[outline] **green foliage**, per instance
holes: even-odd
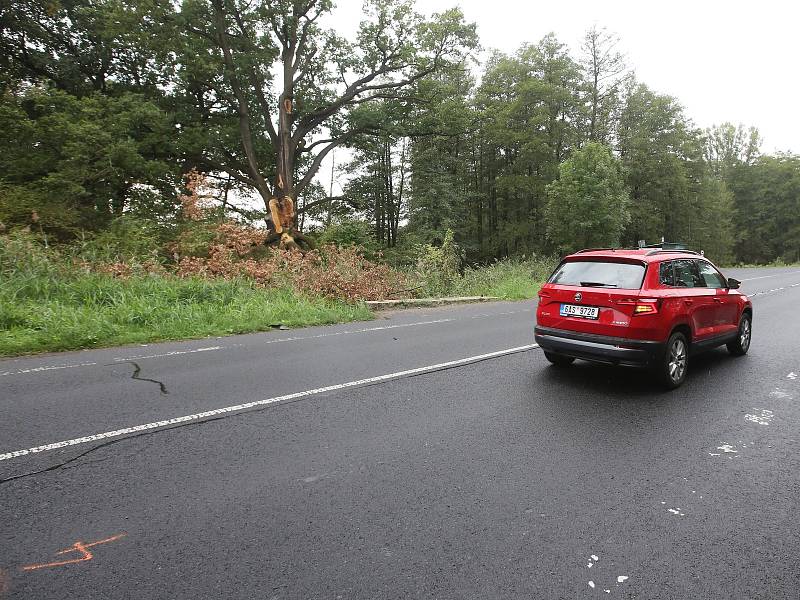
[[[628,193],[624,183],[620,161],[612,156],[608,148],[595,142],[589,142],[559,166],[559,178],[546,187],[547,202],[544,212],[548,236],[552,244],[562,253],[590,247],[615,247],[619,245],[623,230],[630,220]]]
[[[115,98],[94,94],[78,98],[57,90],[32,87],[17,96],[6,94],[0,100],[0,219],[9,227],[30,225],[34,222],[45,231],[64,239],[74,236],[80,230],[97,230],[104,227],[129,207],[131,198],[151,192],[153,197],[171,196],[174,207],[173,168],[165,159],[169,153],[168,135],[170,130],[164,114],[156,106],[139,96],[127,93]],[[35,210],[39,220],[31,216]]]
[[[791,263],[800,261],[800,157],[790,155],[762,156],[751,165],[741,164],[734,168],[731,175],[729,185],[734,195],[735,211],[735,228],[737,235],[735,253],[738,262],[768,263],[778,259]]]
[[[446,230],[442,244],[438,247],[428,244],[423,245],[419,249],[415,267],[415,276],[422,285],[422,289],[426,295],[434,296],[441,295],[447,295],[447,291],[451,289],[454,283],[459,277],[463,258],[461,250],[454,240],[454,233],[450,230]]]
[[[490,296],[502,298],[508,300],[517,300],[534,298],[541,286],[551,274],[557,263],[556,258],[529,257],[500,259],[484,266],[480,265],[465,268],[462,275],[449,290],[447,295],[458,296]]]
[[[355,247],[363,250],[366,257],[373,257],[378,250],[378,246],[368,223],[354,219],[343,219],[338,222],[331,224],[322,231],[318,238],[319,244],[332,244],[338,247]]]
[[[294,327],[371,318],[371,313],[361,304],[348,304],[303,296],[286,289],[262,289],[247,280],[210,280],[198,278],[179,278],[163,275],[136,275],[123,279],[76,269],[72,263],[42,248],[29,236],[0,236],[0,274],[4,282],[0,289],[0,355],[13,355],[33,352],[63,350],[174,339],[184,339],[267,330],[279,323]]]
[[[659,241],[663,235],[666,240],[687,242],[691,223],[697,217],[693,214],[691,198],[696,196],[696,187],[703,175],[702,140],[686,118],[681,107],[674,98],[654,93],[644,85],[634,83],[628,91],[619,126],[619,146],[626,174],[626,183],[631,192],[631,220],[624,236],[624,243],[634,246],[637,240]]]
[[[234,213],[253,222],[265,214],[232,205],[236,199],[258,195],[266,201],[278,171],[279,153],[299,189],[300,228],[343,219],[323,234],[324,242],[362,245],[371,257],[381,247],[397,265],[413,262],[410,247],[442,244],[441,232],[450,229],[466,260],[478,263],[618,240],[630,246],[640,239],[682,241],[724,261],[762,262],[794,259],[798,251],[797,156],[759,157],[759,131],[727,123],[700,132],[677,101],[632,80],[613,34],[595,26],[586,33],[580,54],[572,54],[552,33],[509,54],[494,54],[484,65],[479,87],[469,74],[478,34],[457,8],[424,18],[411,0],[368,0],[356,34],[350,41],[323,25],[335,5],[329,0],[312,3],[185,0],[179,2],[111,0],[7,0],[0,9],[0,231],[31,230],[50,244],[80,239],[78,253],[107,260],[163,255],[202,256],[212,238],[210,223],[183,223],[178,200],[180,176],[193,168],[219,182],[216,222]],[[577,175],[573,166],[590,142],[605,142],[621,162],[630,202],[615,213],[598,199],[589,212],[563,212],[594,194],[619,200],[616,189]],[[355,150],[343,195],[328,200],[329,191],[309,183],[330,143]],[[289,148],[279,151],[278,99],[292,96]],[[368,222],[372,232],[349,222],[349,218]],[[342,96],[342,73],[352,88]]]
[[[126,262],[158,259],[162,249],[162,243],[158,230],[153,222],[126,215],[122,215],[110,222],[107,228],[100,232],[82,246],[80,254],[82,258],[95,262]]]

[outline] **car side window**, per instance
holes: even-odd
[[[703,261],[697,261],[698,269],[703,282],[704,287],[713,288],[727,288],[727,283],[721,275],[710,263]]]
[[[675,286],[675,280],[674,265],[673,261],[667,261],[661,263],[659,267],[659,280],[660,284],[670,286]]]
[[[674,270],[675,286],[691,288],[700,287],[705,287],[705,283],[700,276],[695,261],[691,260],[676,260],[674,263]]]

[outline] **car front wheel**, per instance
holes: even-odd
[[[727,344],[728,351],[735,356],[743,356],[748,352],[752,335],[752,320],[749,313],[744,313],[741,318],[736,338]]]
[[[660,362],[656,367],[658,376],[667,389],[674,389],[680,386],[684,382],[688,367],[688,343],[684,334],[680,332],[675,332],[670,337],[667,343],[664,355]]]

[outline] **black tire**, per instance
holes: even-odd
[[[689,345],[685,335],[680,332],[675,332],[669,337],[664,354],[660,361],[655,366],[656,374],[659,378],[662,384],[669,390],[675,389],[681,385],[685,380],[688,369],[689,357]]]
[[[574,362],[575,358],[554,353],[550,352],[544,351],[544,355],[547,360],[554,365],[559,366],[568,366]]]
[[[748,351],[750,346],[752,335],[752,318],[749,312],[744,312],[741,318],[736,338],[727,344],[727,348],[730,353],[735,356],[744,356]]]

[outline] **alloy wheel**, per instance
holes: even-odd
[[[749,347],[750,342],[751,338],[751,327],[749,318],[744,318],[741,323],[739,335],[739,340],[742,350],[746,351]]]
[[[670,358],[668,366],[669,371],[669,375],[673,382],[677,382],[682,379],[686,369],[686,343],[681,339],[675,339],[670,348]]]

